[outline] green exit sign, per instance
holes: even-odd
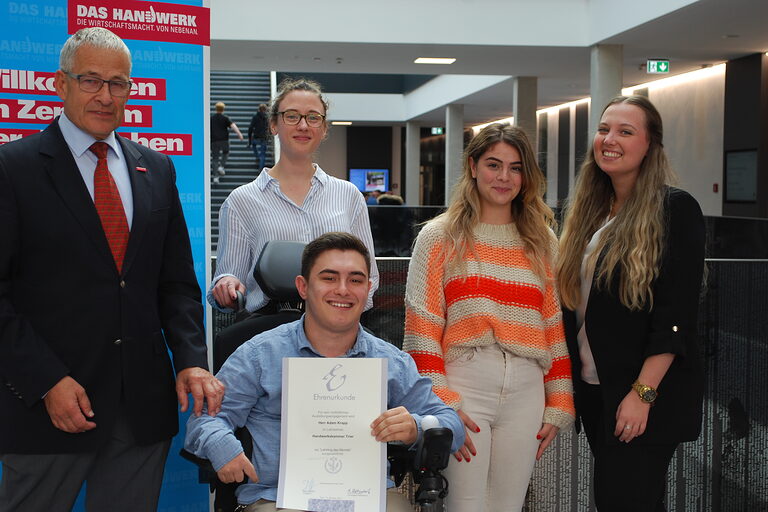
[[[649,59],[647,61],[647,73],[652,74],[662,74],[669,73],[669,60]]]
[[[431,134],[434,135],[440,135],[444,134],[444,130],[443,127],[432,127],[431,130]]]

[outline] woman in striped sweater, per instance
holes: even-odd
[[[571,426],[574,419],[570,364],[561,321],[561,311],[553,274],[557,240],[549,226],[554,217],[542,199],[544,180],[527,137],[521,129],[507,124],[491,124],[471,140],[464,154],[464,170],[447,211],[426,224],[416,240],[407,280],[404,349],[412,355],[421,373],[431,378],[437,395],[458,411],[468,431],[467,439],[446,470],[452,489],[446,501],[450,512],[521,510],[534,464],[561,429]]]

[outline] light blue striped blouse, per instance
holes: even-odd
[[[368,248],[371,256],[371,275],[372,285],[366,308],[371,308],[373,292],[378,288],[379,276],[374,257],[374,248],[367,209],[363,196],[352,183],[330,176],[315,164],[315,170],[309,191],[302,205],[298,206],[281,192],[278,180],[269,175],[266,169],[253,181],[234,190],[221,206],[219,217],[219,236],[216,274],[207,295],[208,302],[214,307],[226,311],[218,306],[212,294],[213,287],[219,279],[225,276],[236,276],[246,286],[246,310],[253,312],[264,306],[268,301],[253,277],[253,270],[262,248],[268,240],[310,241],[322,234],[332,231],[350,232],[360,238]]]

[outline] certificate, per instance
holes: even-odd
[[[371,433],[370,424],[386,409],[387,360],[382,358],[283,358],[281,439],[281,447],[277,507],[319,512],[353,512],[386,511],[386,444],[375,440]]]

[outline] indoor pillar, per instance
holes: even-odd
[[[623,83],[623,45],[596,45],[591,48],[590,87],[591,104],[590,113],[590,123],[588,129],[588,136],[591,140],[599,123],[603,108],[613,97],[620,95]]]
[[[460,104],[451,104],[446,107],[446,132],[445,155],[445,205],[449,203],[454,185],[458,180],[461,175],[462,169],[462,160],[464,129],[464,106]]]
[[[526,132],[535,152],[537,151],[537,138],[538,138],[536,113],[537,107],[537,77],[515,77],[513,85],[513,109],[514,123]]]
[[[417,206],[422,204],[421,184],[420,175],[420,126],[414,121],[409,121],[406,123],[405,158],[405,171],[404,182],[405,194],[404,199],[406,204],[410,206]]]

